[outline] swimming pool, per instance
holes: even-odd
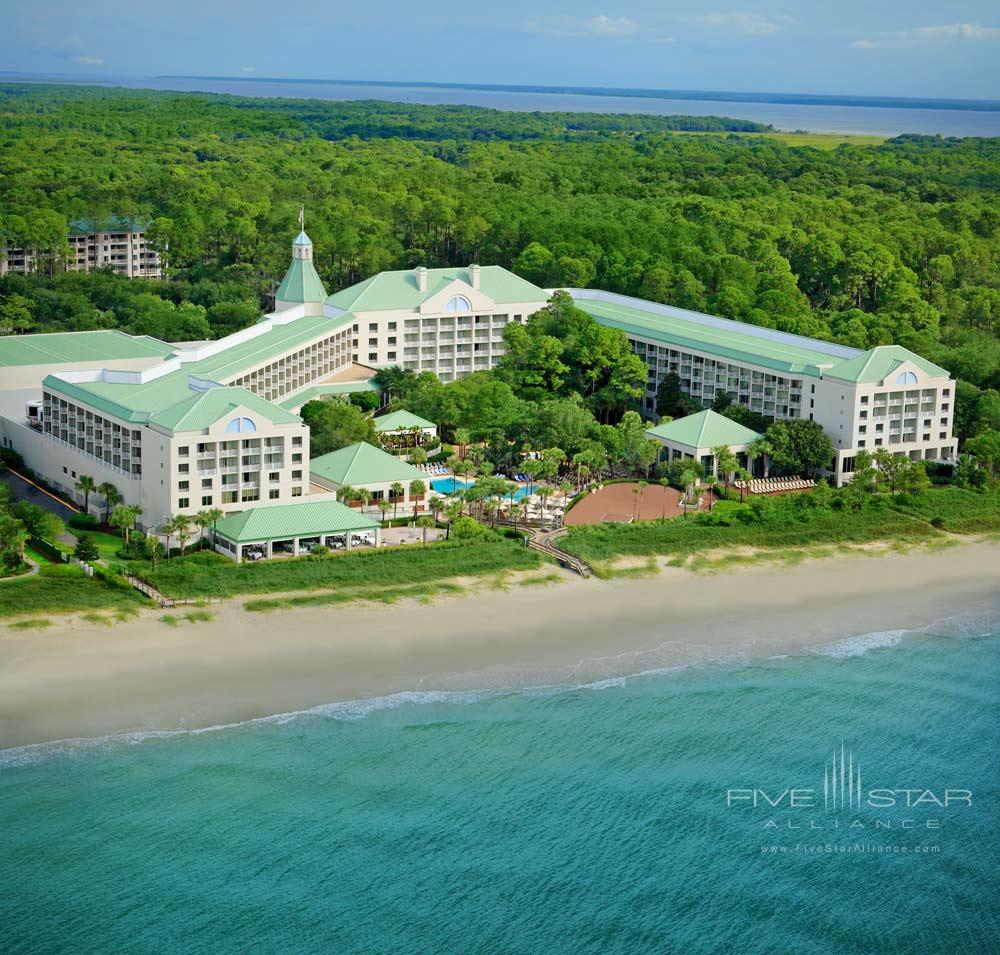
[[[432,481],[430,485],[431,489],[442,494],[451,494],[456,492],[457,490],[466,489],[474,485],[476,481],[462,481],[454,477],[442,478]]]
[[[454,477],[448,477],[431,481],[430,486],[433,491],[442,494],[452,494],[459,490],[471,488],[476,482],[473,480],[463,481]],[[514,500],[519,501],[530,494],[528,485],[521,485],[515,493]],[[504,495],[504,500],[509,500],[509,495]]]

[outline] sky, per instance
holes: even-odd
[[[0,71],[108,76],[194,75],[593,86],[1000,99],[1000,5],[994,0],[825,0],[821,2],[674,2],[670,0],[514,0],[485,4],[480,0],[394,0],[279,2],[268,0],[174,0],[168,3],[132,4],[102,0],[52,0],[32,5],[5,0],[0,48]]]

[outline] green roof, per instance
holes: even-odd
[[[575,304],[603,324],[668,345],[695,350],[738,363],[750,363],[788,373],[821,377],[824,369],[838,364],[855,355],[856,350],[828,343],[750,326],[740,327],[740,323],[674,308],[666,308],[662,311],[651,311],[616,302],[582,298],[576,298]]]
[[[361,442],[310,460],[310,475],[336,485],[360,486],[377,483],[403,482],[418,479],[425,480],[427,476],[423,471],[365,442]]]
[[[148,336],[132,336],[118,330],[89,331],[9,336],[0,337],[0,367],[7,367],[46,364],[92,362],[96,365],[113,360],[166,356],[175,350],[173,346]]]
[[[894,371],[904,363],[909,362],[931,377],[949,377],[950,373],[945,369],[898,345],[885,345],[875,347],[848,360],[841,362],[825,372],[826,376],[859,383],[866,382],[878,382],[890,377]]]
[[[306,501],[275,506],[261,507],[228,515],[218,522],[216,530],[219,535],[237,543],[260,542],[357,530],[375,530],[379,525],[358,510],[354,510],[334,500],[320,501]]]
[[[202,392],[192,393],[191,397],[151,416],[149,422],[176,432],[196,431],[207,428],[220,419],[232,414],[237,408],[242,407],[276,424],[290,424],[302,422],[298,416],[262,398],[242,387],[214,387]]]
[[[331,333],[351,317],[345,315],[335,319],[320,315],[303,317],[284,325],[274,325],[264,333],[200,360],[184,363],[180,369],[143,384],[134,384],[102,381],[69,383],[50,375],[44,381],[45,386],[66,396],[85,401],[100,410],[129,421],[144,422],[152,415],[192,396],[187,380],[191,375],[222,382],[279,355]]]
[[[456,280],[472,285],[468,268],[426,269],[426,290],[422,291],[418,288],[415,270],[392,271],[382,272],[332,295],[326,300],[330,304],[347,310],[362,311],[375,311],[393,309],[414,309]],[[499,266],[481,266],[480,271],[479,290],[497,303],[545,302],[549,295],[542,289]]]
[[[380,433],[397,431],[403,429],[418,428],[423,429],[436,427],[435,423],[402,409],[374,419],[375,430]]]
[[[275,299],[279,302],[302,303],[321,303],[327,296],[327,292],[311,261],[307,259],[293,258],[275,295]]]
[[[749,444],[761,437],[758,433],[714,411],[709,409],[657,426],[646,431],[648,437],[696,449],[712,448],[723,445],[734,446]]]
[[[281,407],[291,411],[297,410],[309,401],[331,395],[349,394],[357,392],[378,390],[371,379],[339,382],[317,385],[308,388],[278,402]]]

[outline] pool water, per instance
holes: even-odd
[[[453,477],[436,479],[429,484],[432,490],[441,494],[452,494],[459,490],[471,488],[476,482],[473,480],[467,481],[463,481]],[[514,496],[514,501],[519,501],[523,498],[529,495],[529,486],[525,485],[519,487]],[[505,495],[505,500],[509,500],[509,496]]]

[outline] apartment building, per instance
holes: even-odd
[[[875,451],[883,447],[916,460],[949,461],[955,457],[957,443],[952,433],[955,383],[946,370],[899,346],[879,346],[865,351],[588,288],[570,290],[577,305],[603,324],[621,329],[648,366],[648,381],[642,409],[651,416],[655,411],[655,393],[664,375],[674,371],[684,392],[707,408],[721,392],[770,420],[801,419],[818,421],[834,443],[835,456],[828,470],[838,485],[850,479],[859,450]]]
[[[113,216],[106,220],[75,220],[71,222],[67,239],[68,250],[61,260],[63,268],[68,271],[90,271],[109,267],[130,278],[161,278],[163,273],[160,253],[146,241],[146,224],[128,217]],[[29,274],[35,271],[38,261],[33,250],[17,246],[12,243],[7,246],[5,255],[0,256],[0,275],[11,273]]]

